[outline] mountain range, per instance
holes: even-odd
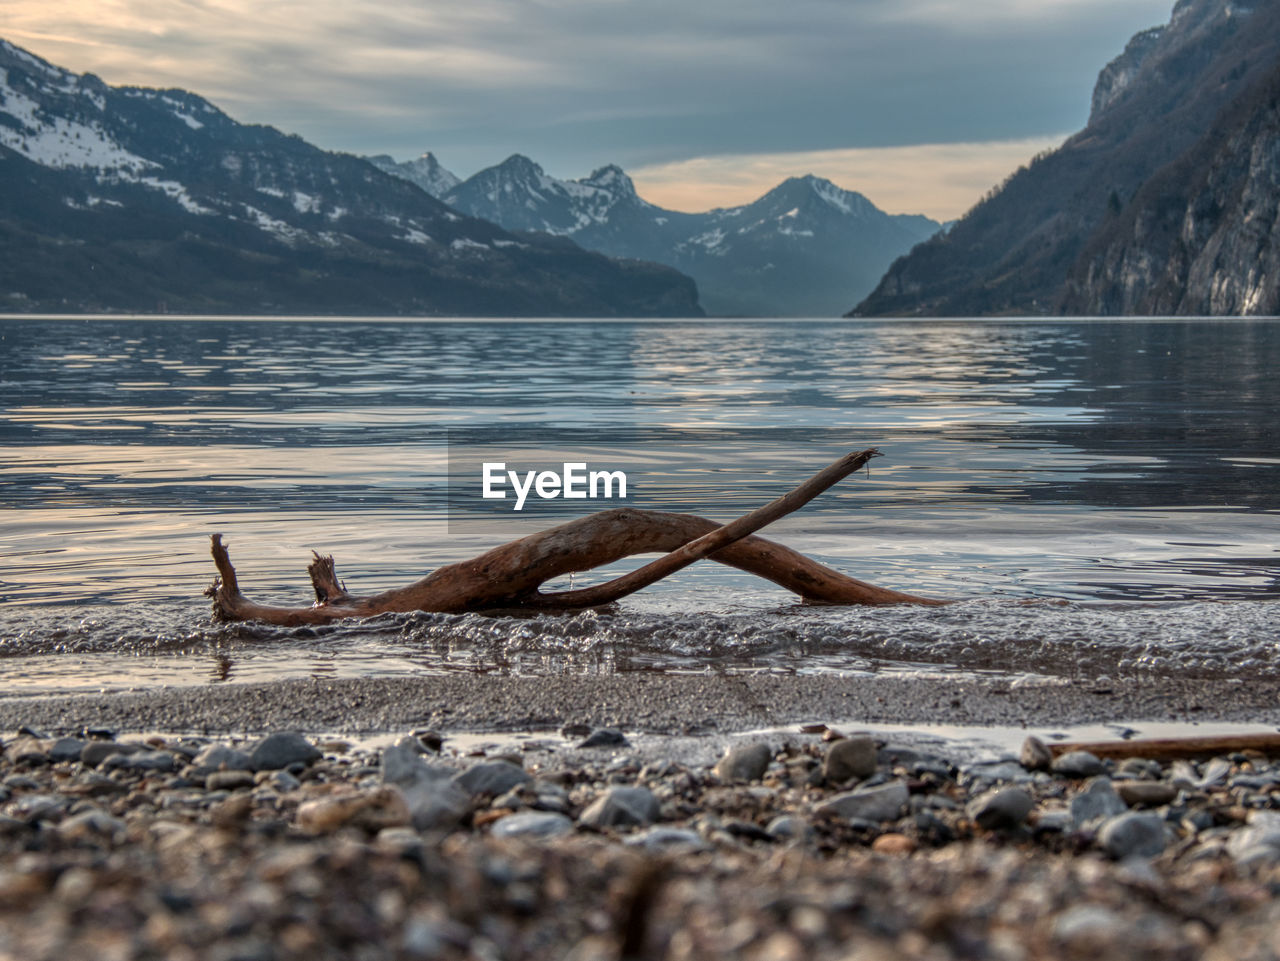
[[[110,86],[91,74],[76,75],[0,39],[0,311],[136,311],[431,315],[700,316],[694,282],[667,266],[607,257],[548,234],[514,234],[492,223],[460,214],[418,187],[355,156],[325,151],[270,127],[238,123],[203,98],[184,91]]]
[[[444,168],[430,152],[416,160],[399,163],[384,155],[366,158],[385,171],[401,176],[458,210],[516,231],[531,231],[570,238],[583,247],[615,257],[653,261],[679,269],[696,280],[702,305],[710,314],[737,316],[833,316],[847,309],[850,302],[870,291],[894,258],[936,233],[941,224],[921,215],[887,215],[863,196],[815,176],[790,178],[751,204],[696,213],[667,210],[639,198],[631,178],[618,166],[607,165],[578,180],[551,178],[535,161],[518,154],[462,180]]]
[[[1217,315],[1280,314],[1280,1],[1179,0],[1167,25],[1140,32],[1098,76],[1086,128],[1017,171],[957,223],[895,262],[873,292],[851,312],[860,315]]]

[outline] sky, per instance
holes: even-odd
[[[631,173],[643,198],[663,206],[691,211],[748,202],[789,176],[814,173],[861,192],[889,212],[925,213],[938,219],[956,218],[1020,164],[1084,126],[1096,73],[1141,29],[1168,21],[1171,0],[639,0],[0,0],[0,36],[70,70],[95,73],[108,83],[184,88],[202,95],[242,122],[267,123],[328,149],[409,159],[429,150],[460,177],[522,152],[559,178],[580,177],[613,162]]]

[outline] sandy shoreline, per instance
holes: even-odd
[[[106,727],[120,732],[257,733],[281,730],[359,734],[392,733],[427,727],[445,731],[549,730],[572,724],[618,727],[653,735],[718,734],[808,721],[1005,726],[1075,725],[1106,722],[1167,721],[1193,723],[1232,722],[1280,725],[1280,680],[1246,681],[1134,678],[1056,683],[1012,683],[1007,679],[916,677],[756,676],[627,674],[607,676],[509,677],[459,675],[416,678],[319,680],[165,688],[112,694],[0,699],[0,730],[14,730],[24,725],[54,734],[73,733],[85,727]]]

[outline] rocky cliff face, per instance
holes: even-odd
[[[1064,311],[1082,314],[1232,315],[1272,315],[1280,313],[1280,67],[1221,119],[1197,147],[1145,185],[1127,208],[1093,238],[1069,280]]]
[[[873,293],[853,311],[865,315],[972,315],[1195,312],[1197,304],[1214,313],[1258,312],[1266,294],[1250,295],[1267,276],[1266,251],[1250,239],[1267,234],[1265,210],[1274,209],[1275,181],[1268,187],[1265,107],[1258,98],[1280,62],[1280,0],[1260,0],[1251,8],[1222,0],[1180,0],[1167,27],[1142,33],[1099,75],[1089,125],[1058,148],[1017,171],[954,226],[894,263]],[[1254,154],[1249,130],[1260,136],[1258,161],[1246,160]],[[1172,226],[1188,210],[1195,211],[1185,225]],[[1168,266],[1166,259],[1176,254],[1185,267]],[[1242,219],[1239,229],[1227,226],[1233,217]]]

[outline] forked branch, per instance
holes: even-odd
[[[309,569],[317,600],[314,606],[295,608],[260,605],[241,595],[234,569],[219,534],[212,535],[212,555],[220,577],[206,593],[214,599],[214,615],[225,620],[259,620],[282,625],[316,624],[347,618],[408,611],[457,612],[501,609],[574,610],[614,602],[705,557],[771,580],[811,602],[833,604],[936,604],[945,603],[870,585],[847,576],[774,542],[753,536],[753,532],[800,507],[880,454],[879,450],[869,449],[848,454],[792,491],[725,526],[691,515],[623,508],[601,512],[504,544],[474,559],[443,567],[409,586],[366,597],[350,595],[335,574],[332,557],[315,555]],[[664,556],[609,582],[578,590],[542,593],[540,587],[556,576],[595,568],[632,555],[665,551]]]

